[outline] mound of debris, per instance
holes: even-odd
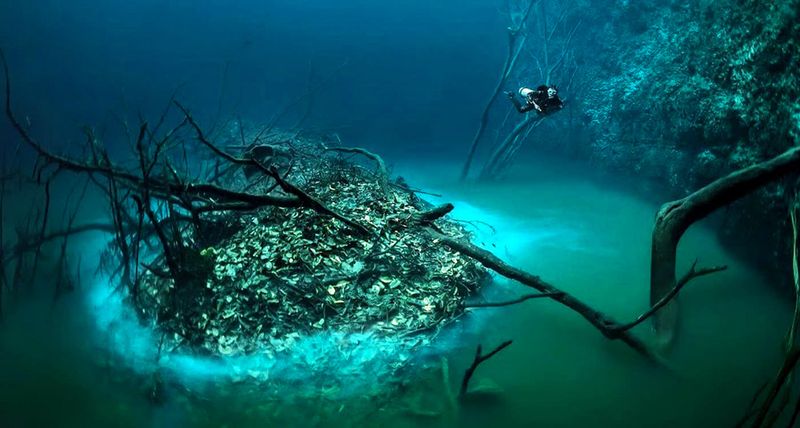
[[[197,265],[205,266],[204,287],[184,291],[153,267],[142,278],[136,304],[143,316],[157,323],[170,347],[221,355],[279,352],[290,348],[299,337],[326,329],[341,332],[372,332],[384,336],[403,337],[441,327],[461,314],[465,298],[474,293],[489,276],[478,263],[438,244],[425,230],[429,226],[453,236],[469,239],[469,234],[460,224],[444,218],[423,225],[420,215],[433,207],[420,199],[401,179],[391,182],[381,158],[360,149],[328,148],[319,139],[274,137],[270,143],[246,148],[242,155],[258,157],[261,165],[280,171],[283,178],[337,214],[367,228],[369,234],[359,233],[340,219],[305,208],[268,207],[257,210],[212,215],[219,239],[198,249]],[[226,174],[225,187],[276,196],[287,195],[273,178],[252,169],[239,169]]]

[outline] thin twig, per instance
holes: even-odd
[[[516,299],[505,301],[498,302],[476,303],[466,303],[463,308],[476,308],[497,307],[501,307],[510,306],[516,304],[521,303],[528,300],[542,298],[550,298],[557,297],[563,293],[559,292],[550,292],[546,293],[538,293],[525,295]]]
[[[44,185],[44,194],[45,198],[43,215],[41,227],[39,236],[40,238],[39,242],[42,242],[45,236],[48,223],[51,203],[51,195],[50,191],[51,185],[51,181],[49,178]],[[37,275],[42,246],[39,244],[34,250],[34,256],[33,265],[31,271],[30,285],[31,287],[35,286],[36,276]]]

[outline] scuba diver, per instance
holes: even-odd
[[[557,88],[554,86],[541,85],[534,90],[526,87],[521,87],[518,92],[525,100],[524,106],[512,91],[507,91],[506,94],[517,110],[521,113],[525,113],[532,110],[536,110],[541,115],[550,114],[563,108],[563,101],[559,98]]]

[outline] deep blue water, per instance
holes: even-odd
[[[317,1],[147,1],[63,2],[57,1],[6,2],[0,3],[0,38],[13,72],[17,108],[54,135],[74,136],[76,127],[86,124],[115,130],[114,115],[160,112],[173,93],[205,119],[215,119],[221,105],[223,113],[268,116],[305,91],[310,78],[323,81],[345,64],[329,83],[314,93],[314,107],[309,124],[322,129],[335,129],[349,140],[374,146],[384,141],[381,148],[400,155],[421,149],[446,152],[454,140],[466,140],[474,133],[475,107],[486,100],[505,56],[504,20],[493,1],[355,1],[339,2]],[[2,124],[2,133],[10,138],[6,122]]]

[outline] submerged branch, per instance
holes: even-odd
[[[5,250],[5,228],[6,224],[5,215],[5,192],[6,180],[4,177],[0,182],[0,324],[3,320],[3,306],[4,302],[3,298],[4,292],[7,287],[6,269]],[[5,162],[5,157],[3,157],[2,164],[3,173],[5,174],[6,163]]]
[[[544,293],[553,293],[552,299],[568,307],[579,314],[609,339],[619,339],[647,359],[657,365],[664,367],[668,367],[665,361],[642,341],[627,331],[617,332],[619,323],[606,315],[594,309],[570,294],[559,289],[536,276],[507,264],[491,253],[470,243],[450,237],[428,228],[431,237],[451,249],[477,260],[485,267],[494,271],[501,275]]]
[[[462,399],[467,395],[469,383],[474,373],[478,366],[492,357],[513,343],[509,340],[504,342],[487,354],[482,355],[482,345],[477,345],[476,353],[472,363],[466,370],[462,380],[459,394],[459,398]]]
[[[50,242],[70,236],[90,232],[103,232],[112,233],[116,231],[114,224],[103,223],[89,223],[72,227],[67,229],[48,233],[34,240],[19,242],[11,248],[9,252],[2,260],[7,263],[16,258],[20,255],[27,252],[32,251]]]
[[[525,295],[520,297],[516,299],[506,301],[485,303],[467,303],[463,306],[466,308],[476,308],[497,307],[501,307],[510,306],[516,304],[521,303],[528,300],[542,298],[552,298],[560,296],[563,292],[548,292],[546,293],[538,293]]]
[[[516,27],[512,25],[507,28],[508,40],[507,55],[496,84],[486,104],[482,113],[478,128],[473,138],[464,164],[459,178],[462,182],[466,180],[469,174],[474,157],[476,153],[479,143],[485,132],[489,119],[491,108],[507,81],[519,56],[522,51],[522,46],[527,39],[524,34],[520,36],[520,31],[527,20],[533,7],[540,0],[530,0],[526,9]],[[518,50],[514,46],[519,44]],[[518,43],[519,36],[522,40]]]
[[[418,212],[414,216],[415,221],[421,224],[429,224],[438,219],[443,217],[451,212],[454,208],[453,204],[449,203],[446,203],[425,211]]]
[[[762,405],[757,412],[752,425],[753,428],[761,427],[768,415],[769,411],[778,395],[786,384],[789,377],[794,370],[800,360],[800,348],[795,348],[788,353],[782,366],[775,378]]]
[[[728,205],[768,184],[800,169],[800,147],[794,147],[771,159],[733,172],[715,181],[679,200],[666,203],[660,208],[652,234],[651,259],[650,294],[651,305],[656,306],[677,284],[675,276],[677,246],[685,231],[693,224],[720,208]],[[675,301],[659,310],[653,318],[653,325],[660,338],[663,345],[668,345],[672,342],[677,321],[677,309]]]
[[[372,236],[375,234],[364,226],[332,210],[326,205],[312,196],[308,194],[291,183],[282,178],[275,167],[268,168],[268,174],[274,178],[284,192],[293,195],[299,199],[303,205],[318,212],[332,217],[344,223],[364,236]]]
[[[346,153],[351,153],[360,154],[374,161],[377,165],[379,173],[382,177],[388,177],[388,171],[386,167],[385,163],[382,157],[372,152],[362,148],[358,147],[325,147],[325,151],[332,151]]]
[[[695,261],[688,272],[679,280],[670,292],[665,295],[647,311],[641,315],[635,320],[627,324],[622,325],[614,329],[618,332],[624,332],[640,324],[655,314],[659,310],[668,304],[672,299],[676,297],[683,287],[691,280],[698,277],[726,270],[728,266],[717,266],[706,268],[696,269],[697,261]]]
[[[753,407],[764,387],[756,392],[746,414],[739,422],[739,426],[743,426],[751,417],[756,416],[751,427],[771,426],[780,415],[790,399],[795,369],[800,359],[800,347],[796,342],[796,337],[800,315],[800,259],[800,254],[798,246],[800,242],[798,231],[798,220],[797,215],[800,208],[800,196],[796,195],[789,208],[789,215],[792,228],[792,267],[794,284],[796,293],[795,298],[795,308],[792,323],[786,336],[784,363],[772,383],[769,392],[760,407],[757,410]],[[799,398],[793,409],[790,422],[788,426],[793,427],[800,413],[800,399]],[[780,402],[775,411],[770,413],[773,404],[782,389],[784,393],[784,400]]]

